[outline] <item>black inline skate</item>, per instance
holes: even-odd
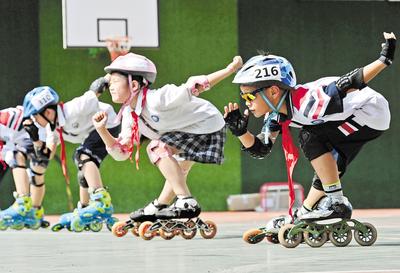
[[[192,239],[196,234],[198,229],[202,237],[206,239],[211,239],[216,235],[217,229],[216,224],[211,221],[204,221],[197,217],[200,215],[201,209],[196,200],[192,197],[186,197],[184,198],[179,198],[169,207],[159,210],[155,215],[157,219],[155,222],[146,221],[141,224],[139,228],[139,236],[146,240],[150,240],[159,234],[164,239],[169,240],[177,235],[181,235],[185,239]],[[187,219],[186,221],[180,219]]]

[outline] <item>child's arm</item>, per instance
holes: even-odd
[[[392,33],[388,33],[384,32],[384,37],[386,41],[382,46],[382,51],[381,51],[379,59],[371,63],[360,69],[361,68],[356,69],[349,73],[343,76],[336,81],[336,85],[339,91],[346,93],[352,92],[365,87],[367,83],[377,76],[379,73],[393,62],[396,44],[396,36]]]
[[[271,151],[272,147],[279,132],[273,132],[268,136],[270,140],[267,145],[263,140],[264,135],[260,136],[255,136],[247,130],[248,119],[249,117],[248,109],[246,109],[243,116],[241,114],[237,103],[230,103],[224,107],[224,118],[226,123],[232,134],[238,137],[243,146],[241,150],[248,152],[254,158],[258,159],[262,159],[268,155]]]
[[[212,87],[238,70],[243,64],[242,58],[239,56],[235,56],[230,64],[228,64],[226,68],[217,71],[207,75],[195,76],[190,77],[187,81],[186,84],[192,92],[193,95],[197,96],[201,93],[208,90]]]

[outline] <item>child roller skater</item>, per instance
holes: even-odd
[[[210,102],[196,97],[202,92],[213,86],[236,71],[242,64],[241,57],[236,57],[226,68],[206,76],[200,76],[190,77],[186,83],[180,86],[169,84],[159,89],[149,89],[150,84],[154,83],[157,73],[156,68],[152,61],[141,55],[130,53],[124,56],[119,57],[106,67],[105,71],[111,75],[110,82],[110,91],[113,102],[123,104],[120,113],[122,112],[122,128],[119,138],[112,137],[105,129],[104,124],[110,119],[105,112],[98,112],[93,119],[96,128],[106,145],[109,153],[115,160],[126,160],[133,154],[134,143],[139,150],[139,135],[142,134],[152,140],[146,148],[151,162],[157,166],[166,180],[163,189],[158,198],[130,215],[131,221],[124,222],[114,225],[113,230],[117,236],[123,236],[129,228],[134,227],[133,222],[155,221],[156,219],[195,218],[200,214],[200,206],[196,200],[191,194],[186,182],[187,176],[194,162],[217,164],[222,164],[224,158],[223,151],[225,139],[225,125],[222,115]],[[214,236],[215,232],[207,229],[207,225],[197,224],[210,233]],[[137,165],[139,160],[137,150],[135,157]],[[173,204],[169,206],[174,197],[178,198]],[[150,238],[141,231],[141,237]],[[177,161],[176,156],[184,160]],[[195,223],[190,223],[192,230]]]
[[[19,230],[25,227],[32,229],[36,229],[49,226],[49,222],[44,220],[44,210],[42,203],[45,190],[43,173],[47,167],[49,160],[49,154],[45,153],[40,149],[34,149],[34,145],[28,134],[22,125],[23,119],[23,106],[18,106],[0,110],[0,168],[4,170],[9,167],[12,171],[16,189],[14,196],[16,200],[8,209],[0,212],[0,230],[4,230],[10,228]],[[36,142],[42,143],[38,136]],[[43,141],[44,131],[41,135]],[[29,165],[26,164],[29,160]]]
[[[117,135],[119,131],[119,123],[116,118],[116,114],[111,105],[99,102],[98,98],[106,88],[107,82],[105,78],[98,78],[91,86],[91,90],[87,91],[83,95],[65,103],[59,102],[59,97],[56,91],[47,86],[40,86],[27,93],[24,100],[24,116],[26,120],[24,124],[33,140],[37,137],[37,129],[35,123],[46,129],[46,145],[54,152],[57,145],[61,143],[61,157],[64,174],[67,180],[65,161],[65,147],[64,140],[73,143],[80,143],[74,154],[74,160],[78,170],[78,180],[80,187],[80,200],[75,211],[61,216],[59,223],[52,227],[53,232],[65,228],[78,232],[86,228],[96,231],[100,231],[105,221],[110,230],[115,221],[112,216],[113,210],[110,195],[104,187],[99,171],[100,165],[107,154],[104,144],[94,128],[90,118],[98,111],[102,110],[112,117],[105,125],[110,134]]]
[[[329,232],[329,238],[336,246],[344,246],[351,242],[351,228],[344,222],[328,226],[316,225],[315,221],[338,218],[347,220],[351,218],[352,206],[343,194],[340,178],[344,173],[346,168],[359,152],[364,144],[378,137],[389,128],[390,116],[388,103],[383,96],[366,85],[393,61],[396,41],[394,33],[384,33],[385,41],[379,59],[362,68],[358,68],[340,77],[329,77],[301,85],[296,85],[296,77],[293,67],[285,58],[272,55],[261,55],[251,58],[236,75],[233,82],[240,85],[241,96],[246,102],[247,109],[242,116],[236,103],[225,106],[225,120],[232,133],[237,136],[243,145],[243,149],[256,158],[263,158],[269,154],[278,134],[282,131],[282,141],[288,168],[288,178],[291,183],[291,174],[297,159],[297,151],[291,140],[288,125],[302,126],[299,136],[300,145],[306,157],[310,162],[316,173],[311,189],[301,208],[297,211],[295,225],[286,225],[279,230],[279,242],[288,247],[296,247],[302,240],[302,234],[309,245],[317,247],[324,244]],[[376,229],[370,224],[362,224],[355,220],[350,220],[354,223],[355,239],[360,245],[372,245],[376,239]],[[265,115],[265,121],[261,134],[255,136],[247,131],[248,113],[249,109],[256,118]],[[265,230],[244,237],[251,243],[255,243],[264,237],[260,236]],[[326,195],[326,197],[316,206],[319,200]]]

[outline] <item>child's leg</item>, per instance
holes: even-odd
[[[11,166],[14,180],[16,188],[16,192],[20,195],[25,195],[25,196],[29,195],[29,180],[26,169],[26,159],[25,155],[20,152],[15,152],[17,153],[14,153],[16,164],[15,166]]]

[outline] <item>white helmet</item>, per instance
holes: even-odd
[[[247,85],[261,85],[266,86],[270,84],[274,85],[275,84],[283,88],[288,89],[294,88],[296,84],[296,77],[295,72],[292,66],[288,60],[282,57],[274,55],[258,55],[253,57],[244,64],[242,68],[238,71],[232,83]]]
[[[127,55],[120,56],[113,61],[110,65],[105,67],[104,69],[106,73],[119,72],[125,74],[136,75],[141,76],[150,83],[154,83],[157,73],[156,67],[154,63],[150,60],[144,56],[132,53],[125,54]]]

